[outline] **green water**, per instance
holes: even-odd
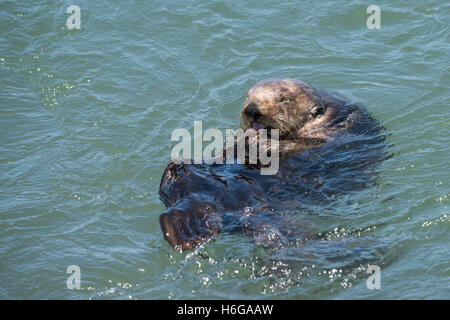
[[[449,204],[450,200],[449,24],[450,6],[442,1],[380,1],[376,3],[325,1],[280,2],[268,1],[107,1],[14,1],[0,1],[0,299],[180,299],[241,298],[245,299],[362,298],[377,299],[450,298]],[[310,228],[338,241],[346,238],[349,231],[382,240],[390,249],[381,259],[381,290],[367,289],[365,270],[344,274],[318,262],[285,267],[243,235],[226,233],[194,253],[177,253],[162,237],[157,217],[165,210],[158,196],[159,180],[170,159],[170,133],[177,128],[192,129],[194,120],[203,120],[203,128],[236,128],[239,123],[239,111],[247,91],[256,81],[272,77],[298,78],[313,85],[337,91],[366,106],[386,128],[393,157],[382,164],[378,186],[351,195],[351,205],[341,198],[327,210],[308,215]],[[66,29],[66,8],[73,3],[81,7],[81,30]],[[381,6],[381,30],[368,30],[366,7],[372,3]],[[66,284],[68,265],[78,265],[81,270],[81,289],[68,290]]]

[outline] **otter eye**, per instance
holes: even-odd
[[[323,115],[325,112],[324,108],[321,107],[316,110],[314,115],[316,116]]]

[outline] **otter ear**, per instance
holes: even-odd
[[[283,87],[279,88],[280,92],[279,91],[278,98],[279,102],[285,102],[290,100],[289,91],[287,88]]]

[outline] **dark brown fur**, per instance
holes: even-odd
[[[249,92],[241,112],[244,129],[251,128],[255,122],[264,124],[267,129],[278,129],[280,133],[279,148],[282,162],[279,174],[272,176],[262,176],[255,166],[236,164],[231,165],[181,164],[170,163],[162,176],[160,188],[161,198],[168,210],[159,217],[164,238],[179,251],[191,249],[215,237],[224,228],[226,221],[225,217],[230,212],[239,212],[246,207],[259,207],[267,205],[267,194],[271,189],[283,187],[290,178],[300,176],[300,181],[307,181],[311,175],[311,188],[319,176],[326,177],[328,172],[325,165],[317,167],[316,173],[305,171],[305,166],[295,156],[313,148],[317,154],[327,154],[331,157],[339,157],[341,150],[348,151],[349,145],[360,154],[364,149],[364,141],[381,144],[366,160],[368,165],[379,162],[382,152],[378,152],[384,141],[380,134],[380,125],[363,109],[351,104],[343,97],[314,88],[301,81],[291,79],[267,80],[257,83]],[[366,136],[367,140],[359,139],[357,144],[350,141],[356,136]],[[245,111],[251,105],[256,113],[251,116]],[[314,163],[308,167],[314,168]],[[333,177],[334,181],[340,182]]]

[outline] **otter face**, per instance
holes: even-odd
[[[280,137],[286,137],[300,130],[304,125],[313,120],[320,115],[324,113],[324,107],[316,97],[314,89],[308,85],[300,81],[291,79],[284,79],[282,80],[263,80],[250,89],[243,107],[241,111],[242,118],[245,129],[253,128],[255,130],[264,129],[278,129],[280,133]]]

